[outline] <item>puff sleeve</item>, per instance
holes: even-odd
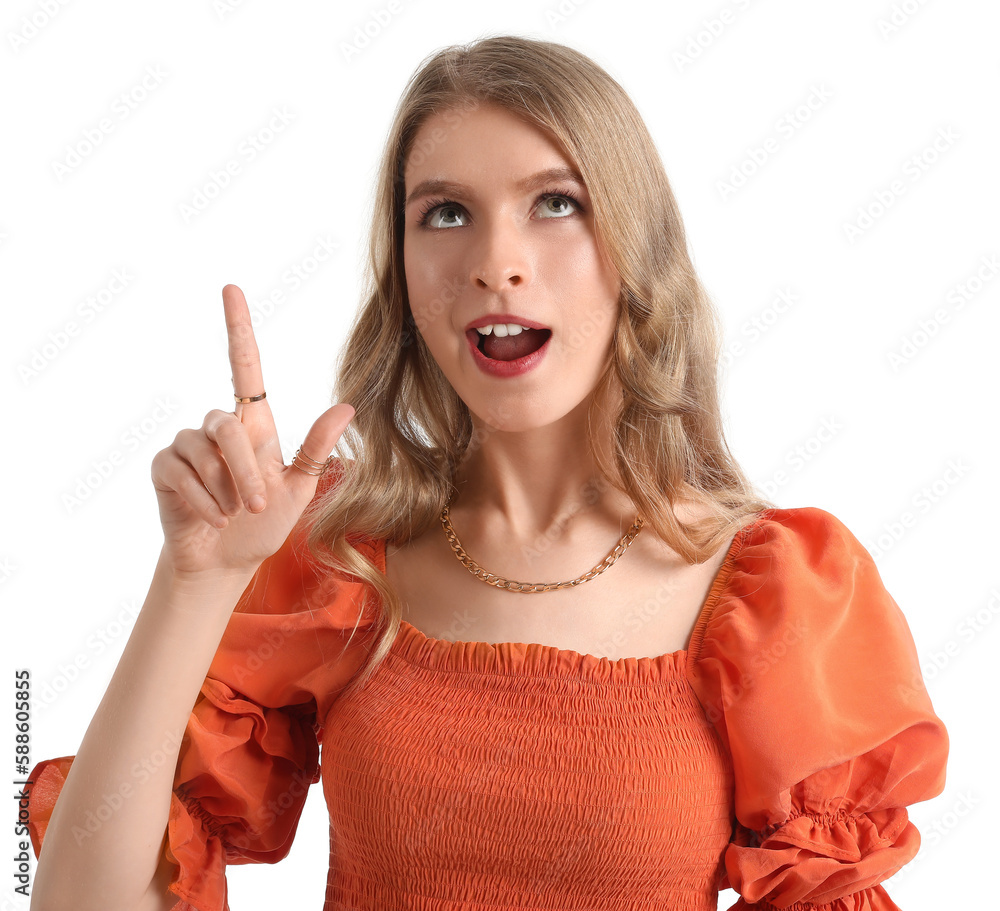
[[[768,509],[746,530],[721,596],[695,628],[690,647],[689,678],[709,718],[732,757],[735,793],[735,832],[725,852],[723,887],[733,887],[741,897],[731,909],[829,909],[833,911],[899,911],[880,883],[913,858],[920,844],[919,832],[908,818],[907,805],[937,796],[944,786],[949,737],[926,692],[913,639],[901,610],[884,587],[872,557],[844,524],[823,509]]]
[[[369,655],[366,635],[374,615],[363,611],[364,593],[360,582],[332,574],[312,562],[305,548],[303,527],[297,526],[279,550],[261,564],[234,610],[191,713],[180,746],[169,810],[165,854],[178,867],[168,890],[178,898],[173,911],[228,911],[225,865],[278,861],[288,854],[310,785],[318,781],[322,721],[332,702]],[[49,818],[74,756],[38,762],[33,771],[29,799],[29,830],[36,857],[40,852]]]

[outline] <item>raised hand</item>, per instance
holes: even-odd
[[[179,430],[172,444],[152,459],[151,473],[164,533],[164,556],[177,573],[253,572],[262,561],[279,549],[315,493],[318,478],[283,462],[278,436],[267,399],[249,403],[235,403],[235,412],[211,410],[200,428]],[[239,397],[253,397],[265,391],[258,350],[245,297],[237,286],[229,284],[222,289],[234,388]],[[302,453],[321,463],[326,460],[355,413],[351,405],[342,402],[328,409],[314,422],[302,445]]]

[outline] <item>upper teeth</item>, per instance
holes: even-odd
[[[477,327],[477,332],[481,335],[488,335],[492,332],[496,337],[505,337],[509,335],[515,335],[519,334],[526,328],[518,324],[496,324]]]

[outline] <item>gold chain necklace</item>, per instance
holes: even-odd
[[[536,593],[576,586],[592,579],[606,570],[619,559],[641,530],[643,523],[641,517],[637,515],[634,523],[608,555],[588,572],[570,581],[555,583],[523,583],[504,579],[481,568],[464,550],[451,524],[449,515],[451,502],[450,497],[440,516],[445,533],[451,546],[458,558],[472,574],[487,584],[510,591],[524,593]]]

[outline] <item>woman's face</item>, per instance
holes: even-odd
[[[618,313],[619,277],[598,248],[588,193],[573,165],[550,134],[500,108],[482,104],[440,112],[428,118],[419,129],[405,167],[404,266],[409,301],[417,329],[444,374],[475,417],[497,430],[517,431],[549,425],[580,408],[583,415],[608,358]],[[503,346],[545,338],[545,331],[524,332],[524,339],[491,339],[486,348],[499,358],[476,354],[469,341],[480,337],[469,325],[503,314],[502,324],[531,321],[552,331],[533,369],[512,375],[497,375],[478,365],[495,366],[504,355],[516,354]],[[552,169],[567,169],[568,175],[537,175]],[[452,186],[430,186],[443,180]]]

